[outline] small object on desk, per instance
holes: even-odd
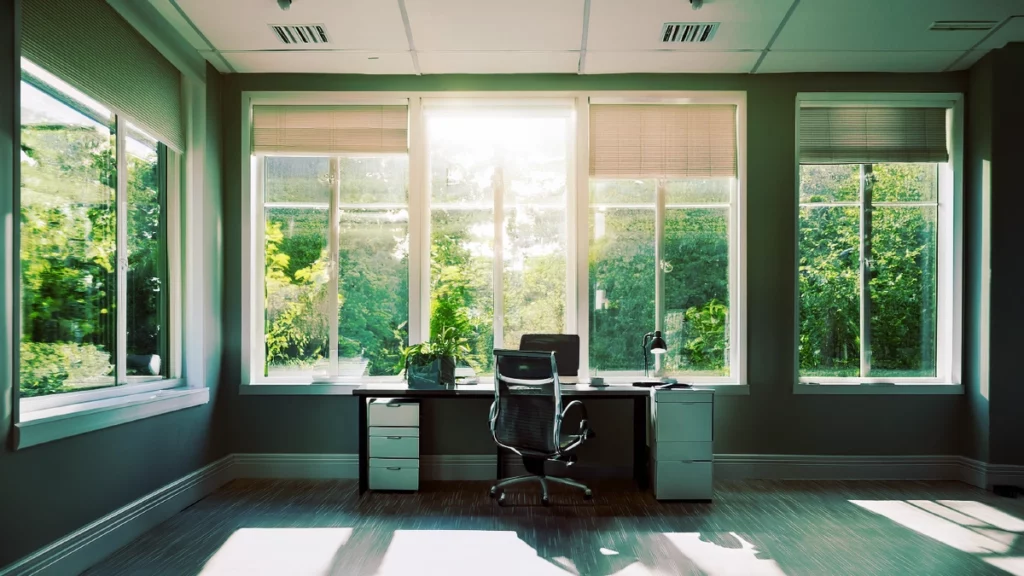
[[[684,389],[688,389],[692,388],[692,384],[687,383],[675,382],[669,382],[656,386],[657,390],[665,390]]]
[[[667,384],[678,384],[677,380],[673,378],[664,377],[659,379],[646,379],[633,382],[632,385],[636,387],[660,387]]]
[[[596,387],[602,387],[606,386],[606,384],[603,377],[591,377],[589,383],[590,385]]]

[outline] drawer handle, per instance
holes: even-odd
[[[387,436],[387,439],[392,440],[399,440],[403,438],[400,436]]]
[[[399,471],[402,469],[399,467],[387,467],[387,470],[395,471]]]
[[[399,403],[389,403],[384,406],[391,408],[395,408],[403,406],[403,404]]]

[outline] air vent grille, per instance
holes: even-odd
[[[998,22],[992,21],[937,21],[932,23],[929,29],[935,31],[988,31],[995,27]]]
[[[306,25],[269,25],[276,37],[285,45],[315,44],[326,44],[330,42],[329,37],[324,26],[320,24],[310,24]]]
[[[712,40],[718,28],[720,23],[698,23],[676,22],[668,22],[663,24],[661,32],[661,42],[666,43],[705,43]]]

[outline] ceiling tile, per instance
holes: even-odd
[[[995,49],[1002,48],[1007,42],[1024,42],[1024,16],[1016,16],[1008,21],[977,47],[979,49]],[[1021,12],[1024,12],[1024,3],[1022,3]]]
[[[841,50],[846,51],[869,50],[967,50],[984,37],[987,32],[957,31],[929,31],[929,27],[933,22],[943,20],[989,20],[1000,21],[1022,10],[1022,0],[929,0],[925,1],[861,0],[816,0],[800,2],[786,25],[773,45],[772,50]]]
[[[301,73],[368,74],[415,74],[411,54],[407,52],[396,53],[311,51],[291,51],[269,52],[230,52],[221,54],[238,73],[278,72]]]
[[[527,73],[577,73],[580,52],[477,52],[459,51],[457,52],[421,52],[417,54],[421,72],[425,74],[504,74]]]
[[[200,51],[209,50],[212,48],[209,44],[192,24],[175,6],[172,0],[150,0],[150,2],[167,22],[176,30],[195,48]]]
[[[851,52],[799,51],[773,51],[769,52],[759,68],[757,73],[818,72],[938,72],[943,70],[961,56],[962,51]]]
[[[700,10],[693,10],[686,0],[646,0],[642,2],[615,0],[591,0],[587,49],[605,51],[677,49],[717,51],[764,49],[792,4],[792,0],[718,0],[706,2]],[[660,34],[664,22],[721,22],[720,26],[712,40],[706,44],[662,44]]]
[[[583,73],[589,74],[634,73],[746,73],[750,71],[760,55],[760,51],[742,52],[713,52],[643,51],[615,52],[587,51]]]
[[[366,50],[407,51],[409,46],[397,1],[367,0],[295,0],[290,9],[284,12],[271,0],[256,2],[249,0],[176,0],[179,6],[217,50],[270,50],[305,49],[309,46],[293,48],[283,44],[269,28],[270,24],[322,24],[326,26],[330,40],[329,48],[343,50]]]
[[[581,49],[584,0],[519,0],[504,2],[477,0],[405,0],[415,49],[425,51],[451,51],[456,50],[479,51],[513,50],[534,51],[568,51]]]

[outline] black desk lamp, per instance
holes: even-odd
[[[660,379],[653,379],[649,378],[649,371],[648,352],[658,355],[667,353],[667,347],[660,330],[644,334],[642,341],[642,352],[644,363],[644,380],[632,383],[635,386],[653,386],[665,383],[665,381]]]

